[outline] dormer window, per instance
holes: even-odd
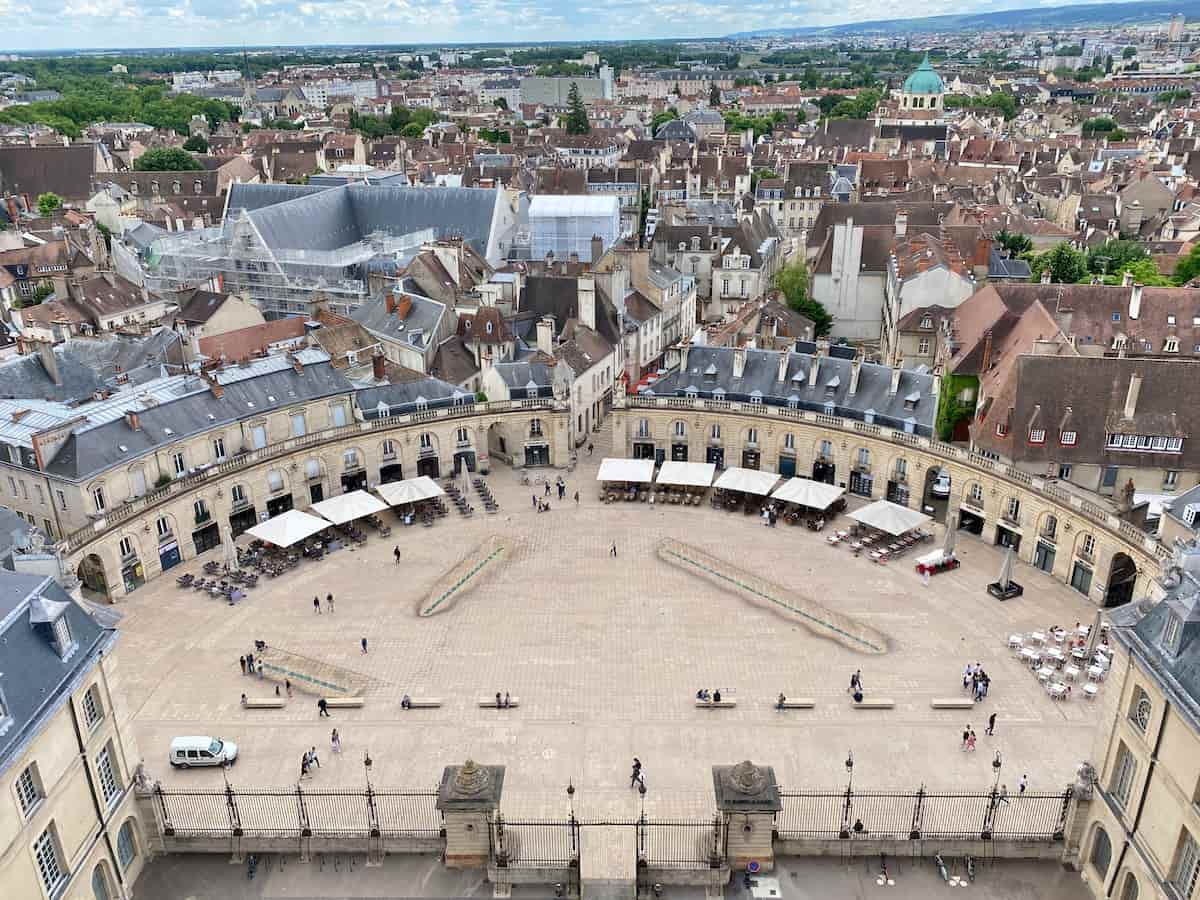
[[[1165,341],[1164,348],[1164,352],[1171,353],[1177,353],[1179,349],[1179,343],[1177,337],[1168,337]]]
[[[932,329],[933,325],[932,317],[928,316],[924,316],[920,321],[920,329]]]
[[[1182,633],[1182,623],[1178,615],[1174,611],[1169,611],[1162,638],[1162,648],[1171,655],[1178,655],[1180,640]]]
[[[1167,314],[1167,324],[1173,326],[1176,324],[1176,316],[1172,314]]]
[[[1077,438],[1077,433],[1074,431],[1069,431],[1065,430],[1060,432],[1060,444],[1064,446],[1071,446],[1075,445]]]
[[[1031,428],[1029,432],[1029,442],[1032,444],[1043,444],[1045,441],[1045,429]]]
[[[60,656],[65,657],[72,645],[72,638],[70,628],[65,613],[54,620],[52,624],[52,630],[56,649]]]

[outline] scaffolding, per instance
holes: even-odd
[[[362,304],[369,296],[368,274],[371,269],[391,265],[400,270],[424,245],[437,239],[435,229],[427,228],[396,235],[377,230],[362,240],[331,250],[271,247],[263,239],[248,214],[243,210],[237,217],[226,221],[222,226],[167,235],[156,240],[149,250],[144,281],[148,289],[158,293],[179,291],[199,287],[217,277],[224,291],[248,296],[267,318],[312,314],[312,306],[319,298],[328,301],[336,312],[345,313]]]

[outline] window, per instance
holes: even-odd
[[[218,437],[212,441],[214,461],[218,463],[223,462],[226,458],[226,452],[223,437]]]
[[[1164,487],[1173,488],[1176,486],[1178,478],[1179,472],[1175,470],[1167,470],[1164,474],[1164,479],[1163,483]]]
[[[112,746],[109,742],[96,757],[96,768],[100,789],[106,805],[110,805],[120,792],[121,788],[112,758]]]
[[[1131,873],[1127,873],[1119,900],[1138,900],[1139,892],[1139,887],[1135,876]]]
[[[857,465],[862,468],[870,467],[870,451],[866,448],[859,448],[857,454]]]
[[[1177,337],[1169,337],[1165,340],[1164,347],[1164,352],[1171,353],[1176,353],[1179,349],[1179,343]]]
[[[1164,627],[1162,642],[1165,648],[1170,652],[1174,653],[1180,635],[1181,627],[1181,622],[1178,616],[1173,613],[1168,615],[1167,621]]]
[[[464,427],[460,427],[456,429],[456,443],[459,445],[466,445],[470,443],[468,429]]]
[[[918,355],[928,355],[931,348],[931,340],[928,338],[920,338],[918,345]]]
[[[1176,316],[1173,314],[1167,314],[1167,325],[1176,325]]]
[[[1110,865],[1112,848],[1110,840],[1105,830],[1101,827],[1097,827],[1093,842],[1089,860],[1103,880]]]
[[[432,450],[432,436],[428,433],[422,433],[419,437],[419,450],[426,451]]]
[[[55,642],[57,646],[60,656],[65,656],[67,651],[72,645],[72,639],[69,625],[65,613],[53,621],[52,628]]]
[[[922,329],[931,329],[933,326],[932,318],[929,316],[923,316],[920,322],[919,327]]]
[[[291,423],[292,433],[294,437],[300,437],[306,435],[306,426],[305,415],[302,413],[296,413],[291,415]]]
[[[710,438],[713,440],[721,440],[721,428],[719,424],[714,423],[711,427],[710,432]]]
[[[306,463],[306,477],[309,479],[316,479],[320,477],[320,461],[314,458],[315,459],[309,459]]]
[[[394,459],[396,456],[396,450],[394,442],[390,439],[385,439],[382,444],[382,454],[384,459]]]
[[[344,451],[343,455],[344,469],[355,469],[359,464],[358,453],[354,448]]]
[[[94,685],[84,693],[81,704],[85,723],[89,730],[93,729],[103,718],[102,708],[98,699],[98,688]]]
[[[94,900],[110,900],[111,896],[103,864],[96,866],[93,872],[91,882]]]
[[[45,495],[41,486],[39,485],[35,485],[35,490],[38,502],[42,505],[45,505]]]
[[[53,896],[65,880],[65,875],[59,862],[60,856],[57,847],[57,840],[53,830],[53,826],[49,826],[38,838],[32,846],[43,885],[47,893]]]
[[[119,549],[121,558],[123,559],[134,556],[134,551],[131,539],[128,537],[122,537],[119,542]]]
[[[648,420],[643,418],[638,420],[637,433],[637,437],[648,437],[650,433]]]
[[[1179,847],[1176,854],[1176,860],[1168,880],[1182,898],[1191,898],[1195,890],[1200,870],[1200,847],[1192,836],[1185,830],[1181,837]]]
[[[346,425],[346,413],[345,406],[341,404],[338,404],[332,407],[332,411],[333,423],[335,427],[340,427]]]
[[[1152,708],[1152,704],[1146,692],[1139,686],[1135,686],[1129,714],[1129,719],[1136,728],[1144,734],[1146,733],[1149,725]]]
[[[203,499],[199,499],[194,502],[193,507],[196,524],[200,524],[208,520],[210,515],[205,502]]]
[[[1116,311],[1112,312],[1112,322],[1121,322],[1121,313]]]
[[[1041,444],[1045,442],[1045,429],[1035,429],[1031,428],[1029,432],[1029,442],[1032,444]]]
[[[757,429],[752,427],[747,430],[747,443],[755,446],[758,442],[758,434]]]
[[[105,496],[103,486],[97,486],[92,489],[92,498],[97,512],[104,512],[106,508]]]
[[[1111,796],[1122,806],[1126,806],[1128,802],[1136,772],[1137,764],[1136,760],[1125,744],[1121,741],[1119,748],[1109,788]]]
[[[122,867],[127,869],[136,856],[136,849],[133,832],[132,820],[127,820],[121,827],[118,833],[117,846],[118,859]]]
[[[273,493],[284,490],[284,480],[281,470],[276,469],[268,471],[268,490]]]
[[[530,427],[529,431],[530,437],[539,437],[543,435],[542,424],[539,418],[535,418],[530,421]]]
[[[36,768],[36,762],[26,767],[17,780],[15,786],[22,814],[28,817],[44,797]]]
[[[253,425],[251,432],[252,436],[252,444],[254,449],[261,449],[267,445],[267,433],[265,424]]]
[[[1072,473],[1072,465],[1068,464],[1060,464],[1058,467],[1058,473],[1057,477],[1061,480],[1069,480]]]
[[[679,438],[686,437],[686,423],[678,419],[674,424],[674,435]]]
[[[795,451],[795,435],[792,433],[786,433],[784,436],[784,449],[790,451]]]
[[[1006,423],[1002,422],[997,422],[995,429],[996,436],[1000,437],[1004,437],[1007,433],[1008,428]]]
[[[67,502],[65,494],[62,490],[56,490],[56,493],[59,503],[60,510],[65,511],[67,510]]]
[[[168,536],[172,533],[170,522],[165,516],[161,516],[156,521],[156,529],[158,537],[161,538]]]
[[[1060,432],[1060,444],[1064,446],[1074,446],[1077,440],[1077,433],[1074,431],[1067,431],[1065,430]]]
[[[902,480],[906,478],[907,472],[907,461],[902,458],[896,460],[895,467],[895,476],[897,480]]]
[[[1042,531],[1042,536],[1052,540],[1055,539],[1057,532],[1057,518],[1053,515],[1047,515]]]
[[[246,497],[244,487],[240,485],[234,485],[231,490],[231,498],[234,505],[239,505],[246,502]]]
[[[187,473],[186,461],[182,452],[176,452],[172,454],[172,461],[175,477],[177,478],[181,477]]]
[[[1020,505],[1019,499],[1013,497],[1008,499],[1006,511],[1006,518],[1010,521],[1015,523],[1019,521]]]
[[[1088,557],[1094,556],[1095,548],[1095,538],[1090,534],[1085,534],[1082,539],[1081,548],[1082,554]]]

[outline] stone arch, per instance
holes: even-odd
[[[880,478],[885,482],[885,500],[904,506],[915,506],[918,510],[924,506],[921,491],[922,483],[919,478],[920,463],[910,455],[902,451],[892,456],[888,461],[885,468],[880,472]]]
[[[1098,875],[1102,884],[1107,883],[1107,874],[1112,862],[1112,844],[1108,833],[1100,823],[1095,823],[1088,846],[1087,858],[1087,864],[1091,866]]]
[[[101,548],[95,548],[92,552],[85,554],[80,560],[76,568],[76,575],[85,590],[97,595],[104,599],[112,599],[112,581],[109,574],[110,568],[106,566],[101,553],[97,551]]]
[[[727,465],[735,465],[750,469],[760,469],[762,464],[762,451],[767,444],[766,440],[767,430],[770,426],[768,422],[754,422],[740,426],[738,430],[738,438],[741,450],[740,454],[736,460],[727,460]]]
[[[124,870],[128,870],[144,852],[144,844],[136,817],[131,815],[124,820],[117,831],[116,847],[118,858],[118,862]]]
[[[833,436],[819,436],[812,441],[813,451],[813,462],[810,476],[815,480],[831,484],[837,483],[838,474],[836,456],[837,449]]]
[[[366,488],[368,483],[367,470],[367,458],[361,446],[354,444],[349,444],[341,446],[336,469],[340,482],[339,486],[333,489],[335,493],[344,493]]]
[[[1104,599],[1104,607],[1111,607],[1121,605],[1131,601],[1134,593],[1138,572],[1136,564],[1129,554],[1119,550],[1113,555],[1109,570]]]
[[[100,860],[93,869],[90,883],[94,900],[111,900],[115,896],[111,871],[107,860]]]
[[[403,465],[402,441],[395,436],[381,438],[377,446],[379,465],[379,483],[386,483],[404,480]]]
[[[1138,900],[1140,892],[1140,888],[1138,880],[1132,871],[1126,870],[1120,886],[1119,900]]]
[[[1056,543],[1061,540],[1065,532],[1063,520],[1052,510],[1046,510],[1038,515],[1035,524],[1036,536]]]

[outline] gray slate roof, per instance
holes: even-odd
[[[409,381],[362,389],[356,393],[355,400],[366,419],[411,413],[421,408],[433,409],[474,403],[474,394],[463,391],[455,385],[435,378],[428,377]],[[388,409],[380,409],[381,403]]]
[[[95,664],[98,653],[106,651],[116,639],[116,632],[101,626],[52,579],[37,575],[17,574],[0,569],[0,689],[11,724],[0,717],[0,747],[0,773],[4,772],[23,752],[56,711],[62,707],[83,677]],[[35,624],[38,610],[63,610],[75,648],[62,659],[51,644],[49,624]]]
[[[408,343],[419,350],[425,348],[434,337],[439,322],[446,313],[446,305],[405,289],[404,294],[412,300],[411,308],[403,320],[397,314],[388,312],[385,295],[375,298],[352,310],[350,314],[351,318],[373,333],[401,343]],[[421,335],[418,343],[411,339],[416,332]]]
[[[787,406],[831,414],[930,436],[936,416],[937,402],[932,375],[918,370],[903,370],[897,393],[890,393],[893,371],[890,367],[869,363],[862,363],[857,392],[850,394],[853,360],[820,356],[816,384],[811,379],[812,354],[788,351],[789,358],[784,381],[778,381],[780,351],[748,350],[742,378],[733,378],[734,349],[727,347],[692,347],[688,354],[686,371],[675,368],[642,394],[653,396],[687,396],[692,388],[698,397],[747,402],[757,397],[764,405]],[[916,399],[911,409],[907,402]]]
[[[511,391],[520,391],[515,397],[522,399],[531,396],[526,391],[532,383],[538,390],[537,396],[553,396],[553,371],[547,364],[538,362],[501,362],[494,366],[496,372]]]

